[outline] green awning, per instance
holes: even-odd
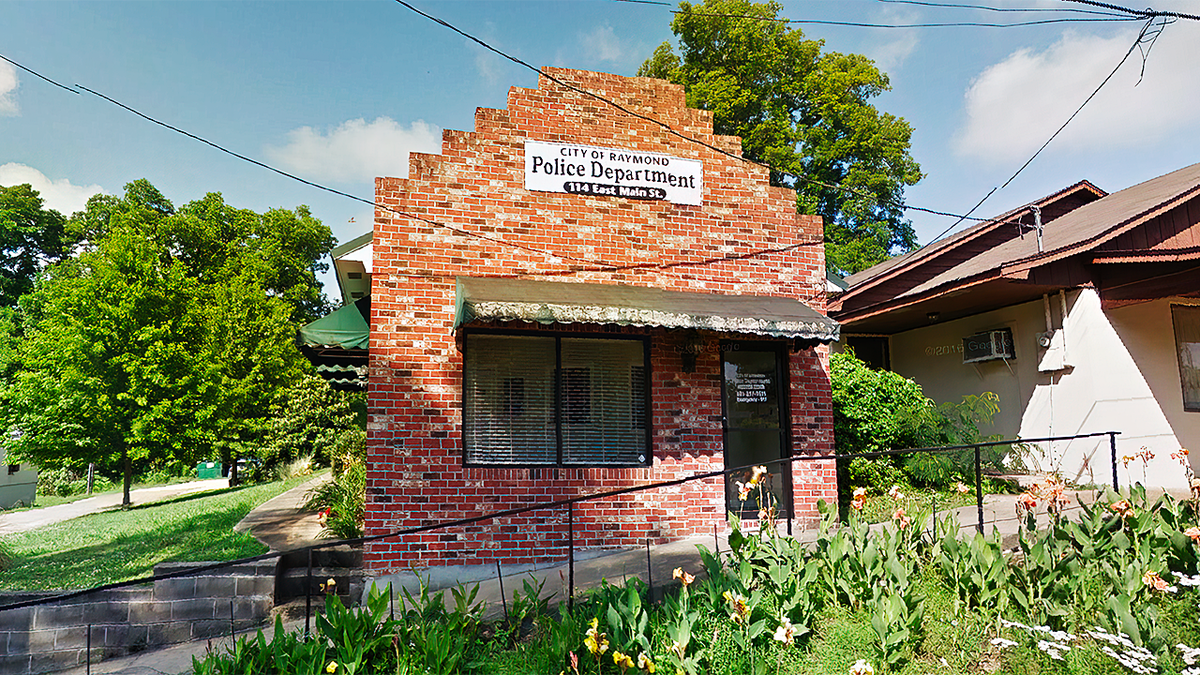
[[[565,323],[608,324],[706,330],[830,342],[838,340],[840,325],[794,298],[752,295],[730,295],[674,291],[625,285],[553,282],[492,278],[457,277],[455,327],[471,322],[496,322],[517,320],[544,324]]]
[[[310,347],[336,347],[346,350],[367,350],[369,343],[369,296],[344,306],[300,328],[298,338],[300,345]]]

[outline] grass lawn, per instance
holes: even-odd
[[[124,510],[116,509],[5,537],[0,542],[11,554],[12,560],[0,573],[0,590],[42,590],[80,588],[150,575],[155,564],[166,561],[221,561],[263,553],[267,549],[248,534],[233,532],[232,527],[257,505],[311,478],[304,476],[279,482],[185,495]]]

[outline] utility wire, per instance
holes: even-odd
[[[0,59],[53,85],[76,95],[81,95],[79,92],[66,85],[62,84],[4,56],[0,54]]]
[[[148,121],[202,143],[222,152],[300,183],[365,204],[387,210],[403,217],[415,220],[448,230],[457,235],[478,238],[529,252],[587,264],[602,266],[606,268],[615,267],[602,262],[556,254],[550,251],[511,242],[503,239],[465,230],[417,215],[403,212],[386,205],[370,200],[305,179],[224,147],[185,130],[152,117],[101,93],[77,83],[75,86]]]
[[[836,25],[857,28],[907,29],[920,28],[1020,28],[1024,26],[1069,23],[1086,23],[1127,22],[1141,17],[1130,17],[1125,14],[1106,12],[1090,12],[1082,10],[1050,10],[1046,7],[1047,12],[1077,12],[1112,18],[1066,18],[1027,20],[1027,22],[1003,23],[977,22],[943,22],[900,24],[887,24],[863,22],[843,22],[831,19],[792,19],[776,17],[761,17],[754,14],[733,14],[714,12],[671,10],[672,14],[687,14],[692,17],[699,17],[729,19],[750,19],[759,22],[767,22],[796,25]],[[670,2],[658,2],[650,0],[612,0],[616,2],[629,2],[640,5],[659,5],[671,8]],[[997,10],[993,7],[982,7],[967,5],[961,7],[979,8],[979,10],[1012,11],[1019,12],[1028,10]],[[906,4],[926,5],[926,2],[920,2],[905,0]],[[877,0],[881,2],[899,2],[902,0]],[[928,3],[933,6],[954,6],[933,4]]]
[[[702,266],[723,262],[741,260],[790,251],[798,248],[824,244],[822,239],[802,241],[788,246],[754,250],[746,253],[707,258],[696,261],[678,261],[671,263],[640,263],[616,264],[598,260],[569,256],[517,243],[501,238],[470,231],[401,210],[308,180],[227,148],[193,133],[153,117],[102,93],[77,83],[74,89],[1,55],[1,59],[55,86],[77,95],[83,90],[147,121],[197,141],[219,151],[302,184],[361,203],[388,211],[400,216],[447,230],[459,236],[478,238],[505,246],[588,266],[573,265],[569,269],[556,271],[534,270],[517,270],[505,276],[559,276],[585,272],[610,272]],[[426,274],[408,274],[414,276],[441,278],[446,275]]]
[[[1010,176],[1002,185],[992,188],[964,217],[969,216],[997,191],[1005,188],[1015,180],[1079,114],[1108,83],[1128,59],[1135,49],[1140,48],[1151,28],[1160,19],[1152,17],[1146,21],[1135,40],[1116,66],[1068,118],[1015,173]],[[960,219],[932,239],[930,243],[936,242],[955,228],[963,220]],[[1151,46],[1163,30],[1161,24],[1151,39]]]
[[[876,0],[882,3],[956,9],[968,9],[1001,13],[1051,13],[1068,12],[1102,16],[1123,16],[1115,12],[1105,12],[1072,8],[1059,9],[1044,7],[1037,8],[999,7],[971,4],[934,2],[929,0]]]
[[[653,124],[669,134],[682,140],[699,145],[719,154],[733,159],[755,165],[790,178],[819,186],[872,200],[881,205],[885,205],[902,210],[912,210],[942,216],[958,218],[967,218],[967,216],[915,206],[893,201],[884,202],[875,195],[844,186],[821,181],[798,174],[782,171],[763,162],[732,153],[700,139],[683,134],[661,120],[635,111],[617,102],[563,80],[503,51],[441,19],[424,12],[404,0],[394,0],[399,4],[419,15],[452,31],[503,58],[529,70],[567,89],[606,104],[629,115]]]
[[[1164,17],[1174,19],[1200,20],[1200,15],[1183,13],[1171,11],[1163,11],[1151,9],[1140,10],[1094,0],[1062,0],[1065,2],[1073,2],[1102,8],[1125,13],[1139,19]]]

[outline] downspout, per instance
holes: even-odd
[[[1037,251],[1039,254],[1043,252],[1044,248],[1043,243],[1043,226],[1040,207],[1036,206],[1031,206],[1030,208],[1034,216],[1037,242]]]

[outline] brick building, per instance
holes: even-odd
[[[371,260],[368,455],[366,534],[370,535],[798,454],[832,452],[833,432],[825,343],[837,339],[838,325],[824,316],[825,271],[820,217],[796,215],[793,192],[769,186],[767,170],[712,150],[562,84],[593,92],[709,145],[740,156],[739,138],[713,135],[711,113],[687,108],[682,88],[657,80],[551,68],[536,89],[512,88],[505,110],[478,109],[474,132],[444,131],[441,155],[412,155],[408,179],[378,178]],[[566,557],[567,516],[560,509],[368,544],[364,560],[375,575],[426,565],[532,564]],[[713,479],[575,506],[574,535],[578,547],[621,547],[712,532],[730,504],[727,486]],[[833,462],[813,461],[775,472],[772,487],[798,519],[814,519],[817,498],[836,498]]]

